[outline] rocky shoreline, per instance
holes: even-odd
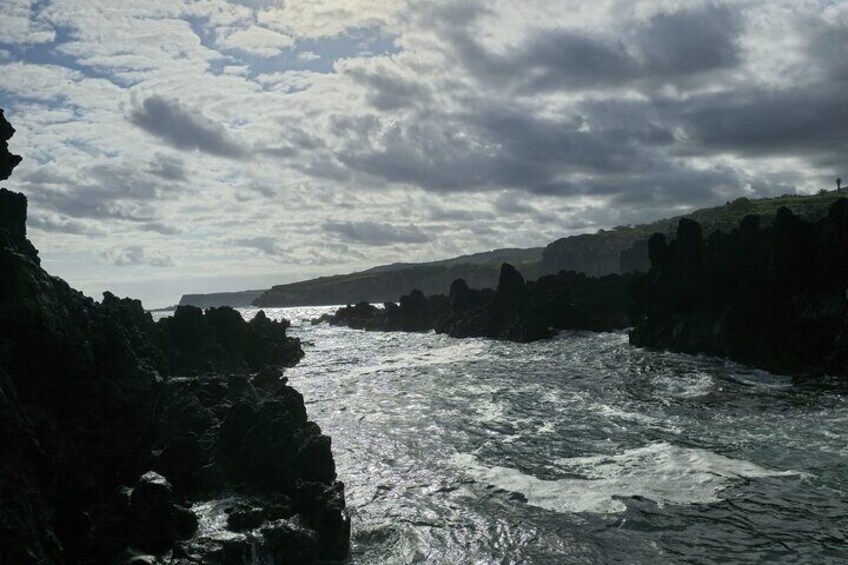
[[[725,357],[775,372],[799,376],[848,376],[848,200],[842,198],[832,204],[826,218],[813,222],[803,220],[786,208],[781,208],[770,226],[762,227],[759,216],[749,215],[731,233],[715,232],[705,239],[700,225],[690,220],[680,221],[674,241],[667,242],[665,236],[657,234],[650,239],[649,248],[652,267],[650,273],[640,279],[634,295],[635,326],[630,335],[631,343],[638,346],[692,353],[704,353]]]
[[[635,346],[689,353],[702,353],[723,357],[778,373],[801,377],[844,377],[848,375],[848,199],[836,199],[825,218],[808,222],[783,206],[764,228],[758,215],[748,215],[730,232],[712,231],[706,239],[699,223],[681,218],[674,238],[670,241],[660,232],[649,239],[650,272],[643,274],[591,277],[566,271],[527,282],[510,264],[503,264],[497,289],[471,289],[461,278],[453,282],[449,296],[425,296],[418,290],[380,308],[364,302],[342,308],[315,321],[361,329],[383,331],[434,331],[454,337],[479,337],[525,342],[551,338],[558,330],[612,331],[631,327],[630,342]]]
[[[344,485],[337,480],[330,441],[308,417],[301,395],[288,385],[280,369],[295,364],[303,355],[299,341],[286,335],[287,322],[270,320],[261,312],[248,323],[234,309],[179,307],[172,317],[155,322],[138,301],[105,294],[101,303],[91,300],[41,268],[38,253],[26,237],[26,197],[0,188],[0,532],[0,563],[89,563],[248,564],[260,553],[272,564],[345,560],[349,549],[350,524],[345,510]],[[229,509],[226,536],[198,535],[198,517],[192,509],[201,502],[229,497],[238,499]],[[14,130],[0,113],[0,181],[7,178],[20,159],[7,151]]]
[[[521,342],[529,342],[550,338],[559,330],[613,331],[629,327],[630,289],[635,275],[610,275],[596,279],[572,272],[563,272],[527,282],[513,266],[505,263],[501,267],[497,289],[471,289],[462,278],[451,284],[449,295],[426,296],[418,290],[402,297],[398,303],[386,302],[382,309],[365,302],[347,306],[313,321],[375,331],[434,331],[458,338],[480,337]]]

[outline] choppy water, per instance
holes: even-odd
[[[526,345],[480,340],[458,340],[433,334],[371,333],[308,323],[308,319],[328,309],[265,310],[293,321],[292,333],[306,341],[304,361],[286,374],[304,395],[310,415],[332,438],[339,476],[345,482],[353,526],[353,564],[448,563],[452,564],[573,563],[848,563],[848,396],[837,390],[795,386],[787,379],[711,358],[643,351],[629,346],[625,334],[566,333],[552,341]]]

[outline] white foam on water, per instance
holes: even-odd
[[[760,477],[797,476],[798,472],[769,470],[747,461],[729,458],[707,450],[678,447],[664,442],[625,451],[621,454],[561,459],[556,462],[562,470],[585,477],[554,480],[542,480],[512,468],[482,465],[473,454],[456,454],[451,462],[477,481],[505,490],[522,494],[529,504],[556,512],[569,513],[614,513],[624,511],[627,507],[618,497],[642,496],[659,504],[705,504],[719,501],[718,494],[737,480]]]
[[[715,378],[711,375],[704,372],[697,371],[689,373],[661,376],[654,381],[658,389],[665,393],[666,396],[678,399],[692,399],[702,397],[708,395],[715,390],[716,386]]]
[[[473,343],[466,344],[456,343],[434,348],[411,351],[400,351],[377,359],[372,363],[367,363],[360,366],[349,367],[350,374],[366,375],[384,372],[393,372],[400,369],[407,370],[444,365],[460,365],[473,359],[478,360],[486,358],[487,354],[483,343]],[[395,336],[390,335],[387,339],[391,339]]]

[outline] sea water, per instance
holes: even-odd
[[[848,563],[848,394],[823,383],[805,384],[715,358],[642,350],[630,346],[625,333],[566,332],[549,341],[524,344],[423,334],[367,332],[308,322],[328,308],[264,309],[269,316],[292,320],[291,335],[302,338],[306,356],[297,367],[285,371],[292,385],[304,395],[309,414],[332,439],[339,478],[344,481],[352,525],[352,564],[443,563],[447,564],[674,563]],[[255,309],[241,310],[248,319]]]

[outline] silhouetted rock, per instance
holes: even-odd
[[[276,321],[269,319],[262,310],[249,322],[245,321],[239,313],[230,307],[209,308],[204,312],[194,306],[178,306],[172,317],[161,319],[158,323],[161,333],[162,347],[168,358],[172,371],[180,373],[206,373],[259,371],[269,365],[280,366],[293,366],[302,358],[303,354],[299,341],[286,335],[289,324],[286,320]]]
[[[311,531],[301,526],[294,520],[280,520],[266,524],[260,529],[264,539],[265,549],[270,556],[274,564],[297,565],[310,565],[318,561],[319,551],[319,541]]]
[[[480,337],[526,342],[550,338],[556,330],[565,329],[607,331],[624,328],[630,325],[631,287],[634,275],[612,275],[596,279],[575,273],[562,273],[542,277],[537,281],[526,283],[522,275],[511,265],[503,264],[497,289],[470,289],[462,278],[453,281],[448,298],[439,295],[428,297],[417,291],[401,298],[400,304],[388,303],[381,309],[366,303],[346,307],[325,318],[330,324],[343,325],[357,329],[388,331],[435,331],[459,338]]]
[[[229,529],[237,531],[253,529],[259,527],[265,520],[265,513],[263,509],[245,503],[241,503],[227,510],[227,524]]]
[[[4,115],[4,111],[0,108],[0,180],[4,180],[10,177],[13,169],[21,162],[22,158],[9,152],[8,147],[8,142],[14,134],[15,130],[7,120]]]
[[[792,374],[846,374],[844,344],[848,271],[848,202],[842,198],[833,204],[827,217],[817,222],[803,221],[786,208],[779,208],[771,225],[763,228],[757,216],[746,216],[732,233],[713,232],[705,242],[698,225],[690,221],[680,223],[676,239],[667,244],[662,236],[656,235],[650,239],[651,272],[637,284],[635,315],[637,321],[630,340],[637,345],[691,352],[702,352],[724,356],[774,371]]]
[[[216,540],[208,537],[202,537],[186,542],[179,543],[173,551],[173,558],[167,563],[182,565],[196,564],[223,565],[248,565],[252,563],[252,543],[244,536],[235,536]],[[174,561],[179,559],[184,561]]]
[[[177,539],[189,537],[197,527],[197,520],[191,512],[174,505],[172,498],[172,487],[163,476],[151,471],[142,476],[134,488],[130,499],[134,541],[136,546],[144,550],[160,553],[169,549]]]
[[[241,490],[267,502],[272,520],[295,511],[312,517],[301,524],[309,540],[318,540],[346,555],[348,541],[340,538],[337,522],[345,522],[343,485],[337,481],[329,441],[307,417],[302,397],[279,376],[280,367],[293,365],[303,354],[299,341],[286,336],[287,322],[270,320],[263,312],[247,323],[233,309],[179,309],[174,317],[155,323],[139,302],[105,293],[99,304],[41,269],[36,251],[25,237],[26,198],[0,188],[0,532],[0,563],[200,563],[186,552],[196,550],[210,559],[228,555],[226,563],[246,562],[248,545],[197,539],[186,545],[175,541],[193,535],[198,521],[187,503]],[[18,161],[7,154],[5,143],[0,149],[0,163],[10,169]],[[227,453],[256,460],[216,460],[217,455]],[[253,419],[244,427],[232,413],[246,414]],[[0,136],[10,137],[4,120],[0,119]],[[338,493],[332,505],[323,493],[327,490]],[[265,376],[257,381],[247,378],[252,371]],[[321,485],[317,492],[302,485]]]

